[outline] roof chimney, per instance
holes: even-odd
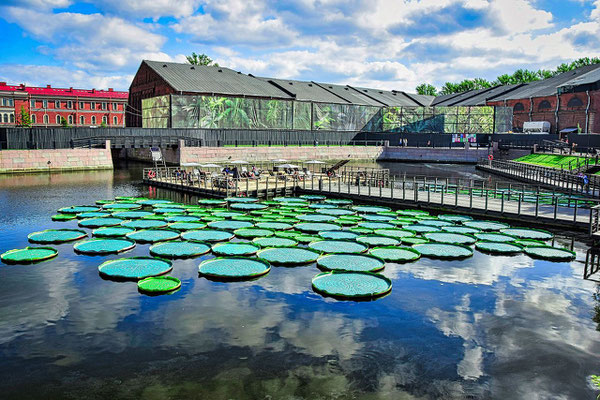
[[[50,89],[51,87],[52,86],[48,84],[46,87],[46,88]]]
[[[0,85],[5,86],[6,86],[7,83],[5,82],[0,82]]]
[[[73,87],[70,87],[69,90],[70,91],[72,92],[73,91]]]
[[[109,93],[110,92],[113,92],[113,88],[108,88]]]
[[[95,93],[96,91],[96,90],[94,87],[91,91],[91,93]]]

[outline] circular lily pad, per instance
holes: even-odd
[[[462,223],[466,221],[469,221],[473,219],[472,217],[466,215],[450,214],[443,214],[438,216],[438,219],[441,220],[448,221],[456,223]]]
[[[388,222],[394,219],[394,217],[385,215],[373,214],[365,214],[362,216],[363,220],[367,221],[384,222]]]
[[[187,258],[199,256],[207,253],[211,250],[210,246],[202,243],[171,241],[152,245],[149,249],[150,254],[154,256],[168,258]]]
[[[396,227],[393,224],[381,222],[360,222],[357,224],[360,228],[361,227],[374,230],[381,229],[392,229]]]
[[[356,242],[343,240],[320,240],[308,244],[308,248],[324,253],[334,254],[339,253],[360,253],[365,252],[368,248],[368,246]]]
[[[27,247],[23,249],[15,249],[7,251],[0,256],[1,261],[7,264],[29,264],[46,260],[54,257],[58,255],[58,250],[48,247]]]
[[[94,212],[99,211],[102,209],[100,207],[94,206],[89,206],[86,205],[82,206],[77,206],[65,207],[58,210],[59,213],[70,214],[76,214],[86,212]]]
[[[352,240],[356,239],[359,235],[357,233],[348,231],[322,231],[318,233],[318,236],[324,239],[343,240]]]
[[[259,210],[263,210],[268,208],[268,206],[263,204],[257,203],[234,203],[229,205],[232,210],[242,210],[246,211]]]
[[[327,199],[323,201],[326,203],[340,206],[349,205],[353,204],[353,201],[349,199]]]
[[[467,221],[463,223],[463,225],[469,227],[477,229],[484,231],[500,231],[498,230],[509,228],[508,224],[492,221],[480,221],[474,220],[472,221]]]
[[[536,246],[540,245],[545,246],[547,244],[542,241],[535,240],[529,239],[517,239],[513,241],[513,243],[524,247],[529,246]]]
[[[364,236],[360,236],[355,239],[357,242],[365,245],[370,247],[379,246],[392,246],[399,245],[400,241],[396,239],[390,237],[373,235],[366,235]]]
[[[268,237],[274,235],[274,231],[270,229],[252,228],[241,228],[243,229],[238,229],[233,232],[237,237],[251,239],[259,237]]]
[[[357,233],[360,235],[369,234],[374,232],[374,230],[368,228],[356,226],[357,227],[352,227],[348,229],[348,230],[352,232]]]
[[[312,223],[308,222],[306,223],[300,223],[294,226],[296,227],[294,228],[302,232],[311,233],[317,233],[321,231],[334,231],[343,229],[340,225],[329,223]]]
[[[445,232],[424,233],[424,237],[430,240],[430,241],[439,243],[456,244],[469,245],[475,243],[477,239],[474,236],[462,234]]]
[[[206,224],[199,222],[176,222],[168,224],[168,228],[179,231],[184,231],[201,229],[207,226],[206,225]]]
[[[479,240],[491,242],[513,242],[516,238],[512,236],[506,234],[498,233],[485,232],[481,232],[479,233],[475,233],[474,236]]]
[[[422,225],[437,227],[452,226],[454,226],[454,223],[449,221],[430,219],[432,220],[419,220],[419,224]]]
[[[331,255],[325,255],[320,257],[317,261],[317,266],[322,269],[328,270],[347,271],[360,271],[375,272],[383,269],[385,264],[383,260],[371,255],[345,254],[333,254]]]
[[[302,244],[307,244],[316,241],[322,240],[322,237],[316,235],[304,234],[299,234],[294,237],[294,239],[298,242]]]
[[[154,199],[148,199],[144,200],[139,200],[135,202],[142,205],[155,206],[153,205],[167,204],[172,203],[172,202],[168,200]]]
[[[441,229],[437,227],[419,224],[414,224],[410,225],[403,225],[403,228],[421,234],[428,233],[437,232],[441,231]]]
[[[120,211],[112,213],[112,216],[116,218],[127,219],[137,219],[146,217],[150,216],[155,214],[154,213],[145,211]]]
[[[164,221],[171,223],[178,222],[199,222],[200,218],[196,216],[184,215],[169,215],[164,217]]]
[[[462,234],[474,234],[482,232],[478,229],[462,226],[445,226],[441,228],[441,229],[446,232]]]
[[[164,275],[172,270],[172,265],[170,261],[166,260],[149,257],[131,257],[107,261],[101,264],[98,268],[100,274],[113,279],[136,280],[154,276]]]
[[[229,279],[245,279],[258,277],[267,274],[270,270],[270,265],[262,260],[239,257],[234,257],[222,258],[218,257],[213,259],[203,261],[199,266],[199,273],[204,276],[216,278]]]
[[[285,238],[295,239],[295,238],[303,233],[296,231],[290,230],[288,231],[277,231],[275,232],[275,236]]]
[[[126,235],[126,237],[140,243],[153,243],[161,241],[175,240],[175,239],[179,238],[179,232],[171,230],[163,229],[148,229],[132,232]]]
[[[151,277],[140,280],[137,284],[139,291],[143,293],[154,294],[169,293],[175,291],[181,287],[181,281],[177,278],[169,276],[159,276],[157,277]]]
[[[335,209],[339,208],[335,205],[331,204],[319,203],[314,203],[316,204],[311,204],[310,203],[309,208],[314,209]]]
[[[411,245],[428,243],[431,242],[427,239],[422,237],[404,237],[406,238],[401,238],[401,244]]]
[[[261,248],[256,245],[249,243],[220,243],[222,244],[217,244],[212,247],[212,251],[215,255],[224,256],[249,256],[255,254]]]
[[[277,222],[261,222],[256,224],[256,227],[265,229],[276,230],[289,230],[293,228],[292,224]]]
[[[270,247],[276,248],[274,247],[291,247],[297,245],[298,242],[295,240],[287,238],[275,237],[260,237],[253,239],[253,243],[263,248]]]
[[[194,230],[185,232],[181,234],[181,238],[188,241],[195,242],[216,242],[227,241],[231,240],[234,236],[231,232],[216,230],[203,229],[205,230]]]
[[[319,209],[318,208],[317,213],[330,216],[346,216],[355,214],[355,212],[347,209],[342,209],[336,208],[330,209],[324,208],[326,209]]]
[[[309,249],[294,247],[284,247],[280,248],[269,248],[261,250],[257,253],[258,257],[272,264],[283,265],[301,265],[311,263],[316,261],[320,255],[320,253]]]
[[[213,229],[233,231],[239,229],[252,227],[254,225],[250,222],[245,221],[225,220],[220,221],[214,221],[209,223],[208,226]]]
[[[182,215],[186,213],[185,209],[177,208],[157,208],[153,211],[157,214],[171,214],[175,215],[178,214]]]
[[[43,231],[35,232],[28,235],[28,240],[32,243],[46,244],[51,243],[62,243],[81,239],[87,237],[87,233],[82,230],[64,229],[49,229]]]
[[[515,237],[521,239],[543,240],[547,240],[552,239],[553,235],[552,233],[547,231],[538,229],[516,228],[508,228],[506,229],[502,229],[501,232]]]
[[[259,200],[257,198],[249,197],[227,197],[229,198],[225,198],[224,200],[230,203],[255,203]]]
[[[116,254],[125,251],[129,250],[135,247],[135,243],[133,240],[121,239],[92,239],[87,241],[76,243],[73,247],[75,252],[88,255]]]
[[[136,229],[164,228],[168,225],[167,222],[160,220],[144,219],[139,220],[125,221],[119,224],[124,227]]]
[[[222,206],[226,206],[227,204],[228,203],[224,200],[218,199],[200,199],[199,198],[198,203],[204,206],[215,207]]]
[[[312,222],[330,222],[336,220],[336,216],[317,214],[300,214],[302,215],[297,215],[297,219],[301,221]]]
[[[104,238],[123,237],[132,232],[136,230],[128,227],[118,226],[114,227],[109,227],[99,228],[92,231],[92,236],[100,238]]]
[[[72,220],[77,218],[77,215],[75,214],[56,214],[51,217],[52,221],[64,222],[67,221]]]
[[[419,251],[409,247],[384,246],[382,247],[376,247],[369,250],[369,254],[379,258],[387,262],[403,263],[413,261],[419,259],[420,255]]]
[[[353,206],[352,209],[360,213],[376,213],[390,211],[391,209],[387,207],[371,206]]]
[[[93,211],[89,212],[85,212],[76,214],[76,218],[78,219],[97,218],[110,217],[112,214],[109,212],[96,211]],[[71,214],[66,214],[69,215]]]
[[[526,246],[523,251],[531,257],[553,261],[569,261],[575,259],[576,253],[567,249],[563,249],[545,245],[543,246]]]
[[[142,208],[142,204],[130,203],[113,203],[109,204],[104,204],[102,207],[103,210],[136,210]]]
[[[368,272],[348,271],[330,271],[321,273],[315,276],[312,281],[313,289],[317,292],[326,295],[339,298],[374,298],[382,296],[390,292],[392,288],[392,281],[380,274]]]
[[[519,253],[523,251],[522,247],[516,244],[512,243],[493,242],[483,241],[479,241],[475,244],[475,248],[480,251],[489,253],[498,254],[514,254]]]
[[[456,259],[469,257],[473,255],[472,249],[468,247],[454,244],[432,243],[427,243],[425,244],[414,245],[414,248],[418,251],[424,256],[427,256],[432,258],[449,259]]]
[[[414,217],[419,216],[429,215],[429,212],[422,210],[408,209],[404,209],[406,210],[398,210],[395,212],[399,215],[408,216]]]
[[[109,217],[103,218],[93,218],[80,220],[77,224],[81,227],[92,228],[96,228],[110,226],[115,226],[120,224],[124,221],[122,219]]]
[[[384,236],[396,239],[402,239],[407,237],[411,237],[415,236],[415,233],[411,231],[398,229],[378,229],[374,231],[375,234],[380,236]]]

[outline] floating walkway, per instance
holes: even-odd
[[[243,178],[234,180],[221,177],[205,179],[189,179],[175,178],[170,171],[159,171],[152,179],[147,176],[149,169],[144,171],[144,182],[150,185],[208,197],[218,197],[243,196],[266,198],[295,195],[300,193],[325,195],[351,199],[361,203],[386,205],[395,208],[400,206],[418,208],[441,212],[465,213],[481,219],[490,218],[547,227],[585,231],[591,235],[598,225],[598,209],[591,209],[598,204],[598,200],[575,196],[567,196],[561,193],[542,193],[539,189],[522,185],[513,185],[509,188],[485,187],[485,181],[415,177],[395,177],[387,175],[377,175],[369,171],[345,171],[334,177],[312,175],[303,179],[296,177],[285,178],[269,176],[259,179]]]

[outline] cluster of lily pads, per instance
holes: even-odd
[[[554,235],[546,230],[513,227],[497,221],[474,220],[471,216],[451,214],[431,215],[427,211],[406,209],[394,211],[387,207],[358,205],[347,199],[331,199],[317,195],[305,195],[298,197],[281,197],[266,201],[245,197],[218,199],[200,199],[197,205],[188,205],[164,200],[139,197],[118,197],[113,200],[98,200],[95,205],[63,207],[51,219],[55,221],[76,221],[80,229],[50,229],[28,235],[30,243],[43,244],[74,242],[73,249],[77,254],[102,255],[122,253],[141,243],[150,243],[149,257],[127,257],[104,262],[98,266],[100,276],[115,280],[137,280],[139,291],[152,294],[173,292],[181,286],[180,280],[167,274],[173,270],[173,259],[198,257],[212,252],[216,257],[202,261],[199,266],[200,276],[217,280],[238,280],[255,279],[268,273],[272,266],[297,266],[315,263],[322,272],[313,277],[312,288],[321,294],[342,298],[375,298],[391,292],[391,281],[379,273],[387,263],[404,263],[417,261],[421,256],[449,260],[466,258],[473,255],[473,249],[490,254],[512,255],[522,252],[532,257],[565,262],[575,258],[575,252],[545,244]],[[51,247],[29,247],[7,251],[0,256],[4,263],[32,263],[55,257],[59,252]],[[85,229],[92,230],[90,239]]]

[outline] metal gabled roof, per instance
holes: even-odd
[[[325,90],[345,100],[347,103],[359,105],[374,106],[380,107],[385,105],[367,96],[365,96],[348,86],[326,83],[312,82],[318,85]]]
[[[450,99],[455,98],[461,95],[463,93],[453,93],[449,94],[436,96],[431,103],[431,106],[441,106],[440,104],[445,102],[449,100]]]
[[[596,65],[597,68],[585,73],[579,75],[574,78],[569,80],[558,86],[559,87],[574,87],[582,85],[594,84],[600,81],[600,65]]]
[[[261,97],[285,99],[293,99],[291,95],[264,80],[223,67],[194,65],[178,63],[151,61],[142,61],[159,75],[175,90],[179,92],[241,96]]]
[[[435,96],[425,95],[416,94],[404,92],[402,92],[403,94],[416,101],[424,106],[431,106],[431,105],[435,98]]]
[[[407,96],[402,92],[379,90],[381,89],[373,89],[361,87],[356,87],[352,86],[352,88],[360,93],[373,99],[385,105],[394,107],[403,106],[410,106],[417,107],[421,105],[413,99]]]
[[[345,99],[343,99],[329,91],[324,89],[319,85],[313,82],[307,81],[290,80],[269,78],[260,78],[279,87],[283,90],[292,94],[297,101],[309,101],[327,103],[339,103],[346,104],[350,102]]]

